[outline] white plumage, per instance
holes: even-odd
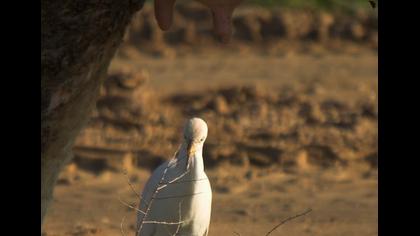
[[[204,166],[202,154],[203,146],[205,140],[207,136],[207,125],[201,118],[191,118],[186,124],[184,130],[184,139],[180,147],[175,154],[174,158],[164,163],[157,168],[147,182],[143,191],[138,214],[137,215],[137,230],[136,236],[165,236],[169,235],[188,236],[207,236],[210,222],[212,194],[210,183],[204,171]]]

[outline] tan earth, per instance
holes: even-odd
[[[74,160],[62,174],[55,190],[55,198],[47,215],[43,229],[44,235],[134,235],[135,212],[122,204],[119,199],[134,205],[139,201],[131,189],[124,174],[125,169],[133,186],[140,192],[152,169],[162,161],[171,157],[180,142],[182,125],[186,118],[195,115],[206,119],[209,127],[209,137],[204,148],[204,159],[213,190],[213,206],[209,236],[235,235],[250,236],[263,235],[287,217],[312,209],[308,214],[285,223],[270,235],[368,236],[378,234],[377,114],[377,90],[378,78],[377,51],[359,45],[343,44],[340,50],[324,49],[315,45],[296,46],[279,43],[278,47],[257,48],[244,45],[194,49],[188,48],[168,49],[169,53],[159,56],[141,53],[127,45],[122,48],[110,67],[110,74],[90,123],[77,141]]]

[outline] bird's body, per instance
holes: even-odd
[[[173,159],[166,162],[161,165],[155,170],[144,188],[139,209],[143,212],[138,212],[137,227],[137,232],[136,236],[160,236],[166,235],[193,236],[207,236],[210,222],[212,196],[210,183],[204,171],[204,166],[202,154],[202,149],[204,141],[207,135],[207,126],[201,127],[204,121],[200,120],[198,127],[196,117],[186,124],[192,126],[183,133],[187,140],[181,146]]]

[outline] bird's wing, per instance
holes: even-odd
[[[152,174],[151,176],[146,183],[142,193],[139,205],[139,209],[144,212],[147,210],[148,204],[151,201],[153,194],[157,188],[160,180],[161,180],[164,171],[167,167],[168,166],[168,162],[164,162],[166,163],[161,164]],[[137,216],[137,229],[138,229],[144,217],[144,214],[138,211]]]
[[[206,230],[204,234],[203,235],[203,236],[207,236],[208,234],[208,228],[206,228]]]
[[[177,157],[179,153],[180,148],[179,147],[175,153],[173,158],[165,162],[158,167],[153,172],[151,176],[146,183],[144,188],[142,194],[139,205],[139,209],[144,212],[148,209],[148,205],[151,201],[154,194],[159,185],[159,183],[165,173],[165,170],[169,170],[170,168],[174,168],[177,164],[178,160]],[[156,228],[156,224],[147,224],[142,226],[142,235],[153,235]],[[137,230],[139,230],[140,225],[144,218],[144,214],[138,211],[137,216]]]

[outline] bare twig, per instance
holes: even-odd
[[[136,195],[139,199],[141,199],[141,195],[134,189],[133,185],[132,185],[127,172],[125,170],[123,173],[126,177],[128,183],[131,189]]]
[[[141,223],[136,233],[136,235],[139,235],[141,231],[143,226],[145,223],[144,219],[147,217],[149,212],[151,208],[152,202],[153,204],[154,199],[159,191],[159,190],[156,189],[154,192],[150,201],[148,205],[147,203],[147,208],[145,212],[145,214]],[[160,180],[158,184],[158,187],[162,183],[166,175],[167,171],[169,167],[170,166],[167,166],[164,171]]]
[[[144,200],[140,194],[136,191],[129,178],[128,174],[126,170],[124,170],[123,174],[126,176],[127,182],[131,189],[138,198],[140,200],[142,200],[146,203],[144,204],[148,204],[147,201]]]
[[[158,221],[143,221],[144,224],[155,224],[170,225],[178,225],[183,223],[186,221],[174,222]]]
[[[147,221],[145,220],[151,208],[152,203],[156,197],[157,193],[164,188],[185,176],[190,170],[187,170],[182,174],[168,182],[164,182],[166,175],[170,165],[168,164],[164,171],[156,189],[153,194],[149,202],[145,201],[139,193],[135,189],[131,183],[130,179],[126,170],[123,172],[131,189],[140,200],[140,202],[143,201],[147,207],[146,211],[141,210],[138,208],[124,201],[118,195],[118,200],[124,205],[141,213],[144,215],[139,227],[135,235],[139,235],[144,224],[158,224],[165,225],[165,229],[169,225],[177,225],[177,228],[174,234],[172,234],[168,231],[169,235],[176,236],[180,230],[181,224],[185,222],[181,220],[182,216],[181,212],[181,208],[182,200],[179,204],[179,218],[178,222],[154,221]],[[123,225],[125,218],[124,216],[121,223],[121,232],[123,236],[126,235],[123,228]],[[176,160],[178,153],[178,149],[174,155],[172,159]],[[179,160],[177,160],[177,165]]]
[[[119,201],[124,205],[143,214],[147,214],[145,212],[129,204],[122,200],[121,199],[119,195],[118,197]]]
[[[159,224],[161,224],[165,226],[165,230],[167,231],[170,236],[176,236],[178,234],[181,227],[181,224],[185,221],[181,221],[182,217],[181,210],[182,201],[180,201],[179,204],[179,213],[178,222],[160,222],[156,221],[152,223]],[[170,232],[167,226],[170,225],[174,225],[177,224],[177,228],[175,232],[173,233]],[[149,222],[144,222],[147,223],[151,223]]]
[[[266,236],[267,236],[275,230],[280,226],[289,221],[299,217],[307,214],[313,210],[309,208],[309,210],[308,208],[305,212],[289,217],[278,224],[265,235]]]
[[[179,216],[178,220],[180,223],[182,219],[181,209],[182,201],[182,199],[179,203]],[[180,229],[181,225],[181,222],[180,224],[179,223],[175,232],[172,236],[176,236],[178,233]]]
[[[120,226],[122,236],[126,236],[125,232],[124,231],[123,225],[125,220],[125,215],[122,219]]]
[[[174,183],[176,181],[180,179],[186,175],[189,171],[189,169],[184,172],[184,173],[170,181],[165,184],[158,187],[157,190],[158,191],[168,186],[168,184]]]
[[[168,163],[168,165],[164,170],[161,178],[158,184],[156,189],[153,193],[149,203],[145,202],[147,207],[144,213],[143,219],[140,224],[136,233],[136,236],[139,236],[140,233],[144,224],[152,224],[173,225],[178,225],[178,226],[176,234],[179,230],[179,228],[183,221],[173,222],[152,221],[145,221],[146,217],[147,217],[152,205],[152,204],[156,198],[158,192],[168,186],[168,184],[175,182],[175,181],[180,179],[186,175],[189,171],[190,170],[186,170],[184,173],[177,177],[166,183],[164,183],[165,177],[170,166]],[[176,159],[178,155],[179,151],[180,150],[177,150],[174,155],[172,159]]]

